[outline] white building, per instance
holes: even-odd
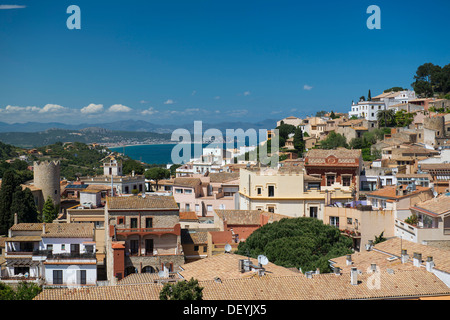
[[[72,223],[68,224],[62,223],[20,223],[14,225],[10,228],[8,236],[5,240],[5,254],[6,266],[2,273],[1,280],[10,282],[31,281],[42,283],[47,286],[59,286],[57,287],[96,285],[97,273],[96,246],[94,236],[94,223]]]
[[[364,118],[367,120],[376,121],[378,111],[387,109],[392,106],[402,104],[408,104],[410,100],[415,100],[416,98],[415,92],[410,90],[403,90],[405,91],[391,92],[383,93],[377,96],[372,98],[371,101],[361,101],[357,103],[353,103],[351,107],[351,111],[349,113],[349,117],[355,116],[358,118]]]

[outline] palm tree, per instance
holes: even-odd
[[[380,127],[383,122],[383,126],[386,127],[391,125],[395,123],[395,110],[393,109],[386,109],[384,110],[379,110],[377,113],[377,119]]]

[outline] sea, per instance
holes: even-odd
[[[111,147],[109,149],[115,152],[124,154],[132,159],[143,162],[149,164],[156,164],[160,165],[165,164],[173,164],[172,157],[172,150],[178,144],[152,144],[150,145],[135,145],[131,146]],[[220,143],[216,144],[202,144],[203,148],[210,146],[220,146]],[[191,148],[192,153],[190,158],[194,158],[194,150],[195,147],[192,143]],[[223,144],[223,148],[226,149],[226,144]]]

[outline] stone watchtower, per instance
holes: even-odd
[[[43,162],[36,161],[33,168],[34,174],[34,186],[42,190],[43,201],[45,202],[50,195],[53,201],[55,206],[59,207],[61,202],[60,185],[60,161],[41,161]]]

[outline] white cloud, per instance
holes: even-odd
[[[26,6],[22,5],[0,5],[0,10],[6,10],[15,9],[19,9],[26,8]]]
[[[171,99],[169,99],[165,101],[164,104],[168,105],[173,104],[174,104],[174,101]]]
[[[240,109],[242,110],[232,110],[227,112],[228,115],[232,117],[242,117],[248,114],[248,110],[244,109]]]
[[[214,99],[216,100],[218,100],[222,97],[218,96],[215,96]]]
[[[9,113],[28,112],[37,112],[41,109],[40,108],[33,106],[23,107],[17,106],[13,106],[9,105],[2,109],[0,107],[0,113]]]
[[[101,104],[89,104],[89,105],[81,109],[81,113],[86,114],[88,114],[99,113],[103,111],[103,105]]]
[[[242,94],[245,96],[247,96],[251,94],[251,92],[250,91],[246,91]]]
[[[126,106],[119,104],[114,104],[116,105],[112,105],[108,110],[111,112],[130,112],[132,109]]]
[[[195,90],[194,89],[191,95],[193,96],[196,95],[197,91]]]
[[[141,104],[145,104],[149,102],[145,100],[141,100],[140,102]]]
[[[303,86],[303,89],[309,91],[313,89],[313,87],[306,84]]]
[[[40,108],[39,113],[50,113],[63,111],[67,109],[67,108],[64,107],[59,105],[52,104],[48,104],[44,106],[45,107],[41,109]]]
[[[151,115],[159,113],[159,111],[154,109],[155,108],[151,107],[150,108],[141,112],[142,115]]]

